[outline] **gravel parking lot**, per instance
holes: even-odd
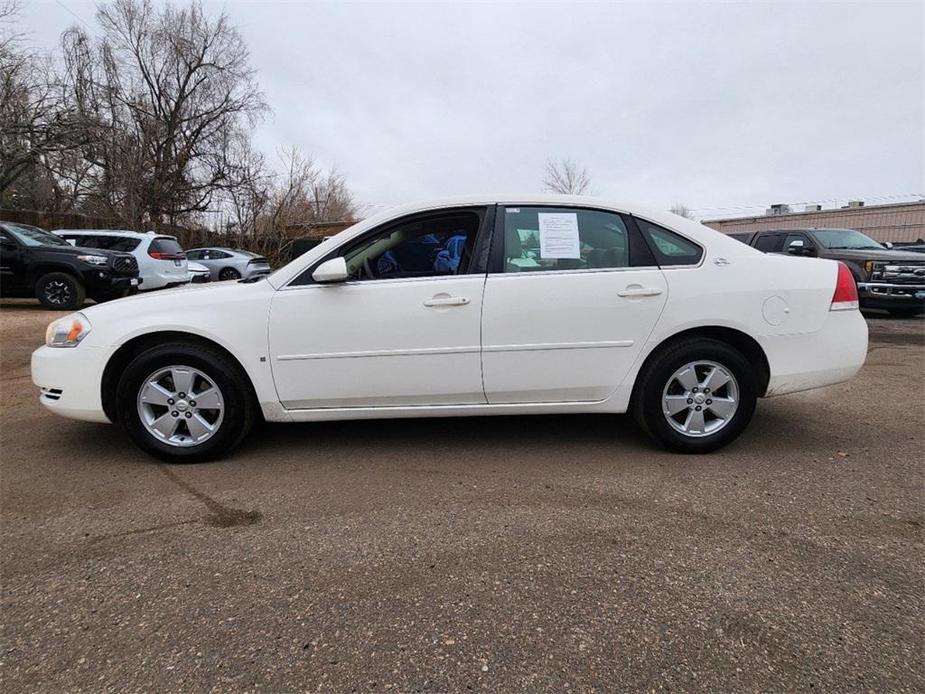
[[[707,457],[682,457],[656,451],[627,418],[581,416],[335,423],[261,427],[228,462],[171,467],[143,457],[117,428],[63,420],[43,411],[29,377],[29,357],[54,314],[18,301],[0,306],[2,382],[2,674],[4,691],[206,689],[380,691],[692,689],[715,690],[925,690],[923,519],[925,349],[922,320],[872,319],[869,361],[856,381],[824,390],[762,401],[750,429],[733,446]]]

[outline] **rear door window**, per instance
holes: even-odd
[[[630,266],[630,236],[625,222],[618,213],[571,208],[512,206],[504,209],[503,269],[504,273],[547,271],[565,271],[622,268]]]

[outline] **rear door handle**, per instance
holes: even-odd
[[[660,295],[663,289],[650,287],[636,286],[629,286],[624,290],[618,292],[618,296],[625,297],[643,297]]]
[[[445,296],[443,297],[437,297],[424,301],[424,307],[457,306],[466,305],[471,301],[465,297],[453,297]]]

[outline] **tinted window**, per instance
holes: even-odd
[[[782,247],[782,236],[778,234],[768,234],[766,235],[760,235],[754,246],[756,249],[764,252],[779,252]]]
[[[743,243],[748,244],[752,236],[752,233],[732,233],[727,236]]]
[[[204,251],[193,250],[195,251],[190,251],[186,252],[187,259],[194,260],[198,260],[203,258]]]
[[[659,266],[695,265],[699,263],[704,251],[696,244],[676,233],[645,220],[636,219],[640,229],[649,242]]]
[[[620,268],[629,266],[629,234],[621,215],[604,211],[546,207],[506,207],[504,213],[503,272],[521,272]]]
[[[218,250],[213,250],[209,252],[209,258],[213,260],[218,259],[227,259],[233,257],[230,253]]]
[[[157,237],[152,241],[148,251],[150,253],[154,252],[169,255],[183,255],[183,249],[175,239],[170,237]]]
[[[82,246],[109,250],[126,252],[130,252],[139,246],[140,240],[130,237],[125,237],[105,235],[94,236],[84,235],[74,237],[77,245]]]
[[[481,223],[482,211],[455,211],[449,213],[420,216],[390,226],[383,231],[364,238],[361,242],[347,249],[344,256],[352,280],[412,278],[464,274],[468,267],[476,236]]]

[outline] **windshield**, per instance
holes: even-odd
[[[829,249],[853,249],[884,250],[883,246],[869,237],[855,230],[826,229],[828,230],[813,230],[813,234],[819,241],[824,246]]]
[[[65,240],[51,233],[36,227],[26,225],[12,224],[8,223],[2,227],[13,236],[21,243],[27,246],[40,246],[44,245],[55,246],[70,246]]]

